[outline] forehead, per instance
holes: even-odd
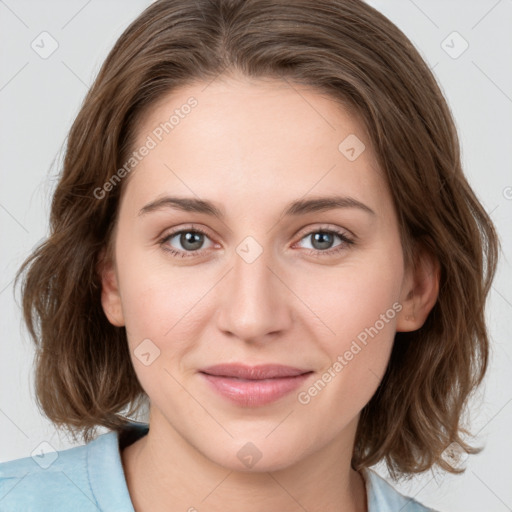
[[[138,125],[135,149],[140,148],[151,138],[155,145],[140,162],[130,176],[130,194],[136,194],[141,201],[154,199],[156,194],[172,191],[222,201],[261,202],[262,198],[281,202],[280,198],[294,199],[309,193],[316,195],[331,192],[357,194],[359,199],[370,201],[373,192],[381,191],[386,184],[376,162],[364,124],[331,97],[314,89],[283,80],[217,77],[212,83],[201,82],[177,89],[162,98],[147,112]]]

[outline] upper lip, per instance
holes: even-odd
[[[253,366],[249,366],[238,363],[229,363],[210,366],[199,371],[211,375],[246,379],[251,380],[291,377],[310,372],[310,370],[306,370],[293,367],[274,364],[269,364]]]

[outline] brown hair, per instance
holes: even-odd
[[[151,4],[123,33],[107,57],[70,130],[61,177],[52,200],[50,235],[21,266],[17,279],[23,274],[23,315],[36,345],[36,388],[38,404],[57,427],[65,427],[89,442],[97,425],[120,431],[127,423],[119,413],[128,406],[128,415],[138,410],[145,397],[131,363],[125,329],[109,324],[100,302],[99,255],[111,240],[124,181],[99,200],[97,192],[123,165],[134,144],[138,119],[174,88],[200,81],[209,82],[222,73],[237,72],[249,77],[282,79],[314,88],[353,110],[363,121],[380,166],[387,177],[399,220],[406,263],[410,264],[416,243],[429,250],[440,263],[440,296],[423,326],[415,332],[397,333],[387,371],[375,395],[362,411],[353,452],[353,466],[357,469],[385,460],[393,475],[425,471],[436,464],[449,471],[459,472],[439,456],[450,443],[457,442],[470,454],[480,451],[463,442],[462,415],[472,392],[481,382],[488,364],[488,340],[483,309],[495,271],[499,245],[492,223],[462,173],[458,138],[451,113],[431,71],[406,36],[382,14],[360,0],[164,0]]]

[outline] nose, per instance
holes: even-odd
[[[271,250],[264,250],[251,262],[251,251],[262,250],[250,244],[247,252],[240,251],[235,253],[231,270],[224,279],[219,290],[220,306],[217,312],[217,327],[227,335],[255,343],[268,341],[270,335],[276,336],[289,328],[292,321],[292,306],[293,294],[290,290],[284,271],[280,272],[276,260],[271,258]]]

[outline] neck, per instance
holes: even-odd
[[[152,409],[148,434],[124,449],[121,455],[130,496],[136,512],[184,511],[193,512],[204,509],[211,511],[234,512],[242,509],[247,512],[294,510],[306,510],[310,512],[367,512],[365,485],[362,476],[350,467],[356,423],[350,426],[351,436],[340,437],[318,452],[312,453],[283,468],[272,471],[235,471],[217,464],[186,441],[159,412]]]

